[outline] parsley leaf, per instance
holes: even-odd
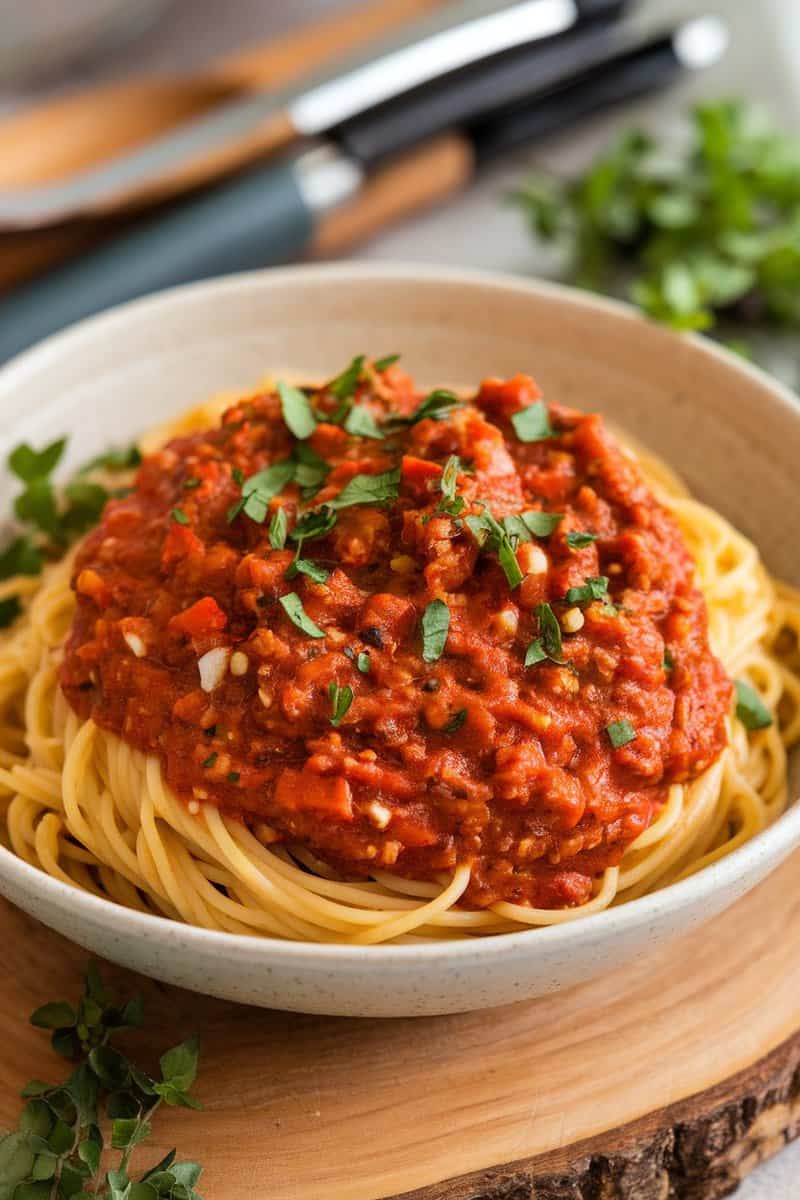
[[[384,439],[384,434],[378,426],[372,414],[366,406],[356,405],[351,408],[344,421],[344,427],[350,435],[379,440]]]
[[[328,578],[330,572],[309,560],[298,557],[296,557],[285,571],[285,578],[290,579],[294,578],[299,574],[305,575],[317,583],[324,583]]]
[[[602,576],[586,578],[584,585],[569,588],[566,593],[564,599],[567,604],[581,606],[587,606],[595,600],[607,599],[609,578]]]
[[[390,354],[374,362],[373,366],[376,371],[381,372],[385,371],[389,367],[395,364],[401,358],[400,354]]]
[[[340,687],[336,682],[331,682],[329,686],[329,696],[331,704],[331,713],[330,722],[334,727],[338,727],[351,705],[354,695],[352,688],[348,685]]]
[[[584,531],[569,531],[565,537],[566,543],[570,549],[578,549],[583,548],[597,541],[599,535]]]
[[[317,426],[317,419],[314,413],[307,395],[298,388],[288,386],[284,381],[278,381],[277,388],[280,398],[284,422],[295,437],[302,440],[311,436]]]
[[[178,524],[184,526],[189,526],[189,519],[183,510],[179,508],[174,508],[171,513],[172,519]]]
[[[82,467],[77,474],[84,475],[96,470],[102,469],[113,472],[132,469],[140,465],[142,456],[137,446],[133,444],[125,448],[113,448],[91,460]]]
[[[480,545],[488,547],[496,553],[509,585],[512,590],[519,586],[523,578],[509,534],[503,525],[494,518],[486,505],[479,516],[470,515],[465,518],[465,523]]]
[[[425,662],[430,663],[439,659],[444,651],[450,624],[450,611],[446,603],[439,599],[434,599],[427,605],[422,618],[422,625],[423,647],[422,656]]]
[[[754,687],[742,680],[737,680],[735,685],[736,693],[736,716],[748,731],[755,731],[769,727],[774,723],[773,716]]]
[[[337,514],[330,505],[324,505],[319,508],[309,512],[299,519],[293,530],[289,534],[290,541],[303,542],[324,536],[335,526],[337,519]]]
[[[462,728],[466,721],[467,713],[467,709],[461,709],[456,711],[444,727],[442,728],[442,732],[447,734],[456,732]]]
[[[43,565],[40,551],[30,538],[23,535],[12,541],[0,554],[0,581],[19,575],[34,576],[39,574]]]
[[[537,664],[548,659],[548,655],[544,648],[543,638],[539,637],[531,642],[526,651],[524,662],[526,668]]]
[[[533,537],[545,538],[551,534],[563,519],[563,514],[553,513],[536,510],[531,510],[518,514],[510,515],[504,518],[501,523],[506,531],[511,536],[516,537],[518,541],[529,541]]]
[[[616,749],[624,746],[637,738],[637,734],[634,728],[627,719],[621,719],[606,725],[606,732],[612,745]]]
[[[337,509],[359,504],[389,504],[398,497],[401,473],[399,468],[378,475],[358,474],[349,481],[338,495],[328,502],[328,507]]]
[[[8,465],[12,472],[21,480],[26,483],[45,478],[50,475],[62,457],[67,443],[67,438],[61,438],[38,452],[32,449],[27,443],[23,443],[15,448],[8,457]]]
[[[542,646],[548,658],[559,664],[564,664],[561,630],[559,623],[549,603],[539,603],[534,610],[539,624]]]
[[[280,550],[284,548],[286,543],[288,524],[285,510],[282,508],[278,508],[273,515],[269,527],[268,534],[270,545],[273,550]]]
[[[292,593],[279,597],[279,601],[286,614],[295,626],[308,636],[315,638],[325,638],[325,634],[306,613],[301,598],[297,593]]]
[[[29,522],[46,534],[59,544],[63,544],[64,538],[60,525],[55,494],[51,483],[44,476],[31,479],[24,491],[15,500],[14,511],[21,520]]]
[[[513,414],[512,413],[511,421],[517,436],[519,440],[528,443],[547,439],[557,435],[551,424],[547,408],[543,401],[537,401]]]
[[[371,664],[369,652],[359,652],[356,658],[356,666],[360,673],[365,674],[369,673]]]
[[[362,354],[354,358],[343,372],[327,384],[327,389],[342,402],[354,396],[361,377],[366,357]]]
[[[89,482],[79,478],[67,484],[63,492],[69,504],[61,517],[62,524],[71,534],[80,535],[98,523],[109,496],[107,490],[97,483]]]
[[[413,412],[407,416],[394,415],[386,422],[389,427],[395,429],[410,426],[424,419],[442,420],[457,409],[464,407],[466,402],[448,389],[435,389],[424,398]]]

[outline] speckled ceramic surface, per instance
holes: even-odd
[[[263,272],[181,289],[119,309],[50,340],[0,371],[0,455],[23,438],[38,444],[68,431],[71,436],[66,472],[112,442],[119,443],[219,390],[247,388],[272,369],[300,369],[315,377],[333,373],[354,354],[402,352],[404,363],[422,384],[470,385],[484,376],[529,371],[543,385],[547,398],[602,412],[675,465],[699,497],[713,504],[757,542],[770,569],[793,582],[800,582],[796,532],[800,525],[800,409],[789,392],[732,355],[645,323],[623,307],[562,288],[505,277],[407,267],[339,264]],[[163,980],[230,999],[298,1011],[373,1016],[423,1015],[489,1007],[551,992],[644,958],[653,944],[705,923],[751,888],[800,844],[800,806],[793,806],[772,828],[722,861],[673,887],[608,912],[548,929],[441,945],[357,948],[298,944],[209,932],[127,910],[60,884],[0,848],[0,892],[33,915],[92,951]],[[0,511],[6,511],[11,481],[1,479]]]

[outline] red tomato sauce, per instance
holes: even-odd
[[[366,364],[354,394],[343,399],[327,387],[305,390],[317,425],[299,450],[275,393],[248,398],[228,409],[219,428],[177,438],[142,462],[131,494],[111,501],[78,552],[73,581],[78,606],[61,670],[61,685],[74,710],[161,760],[169,784],[184,801],[207,800],[275,838],[302,844],[347,875],[364,876],[375,868],[413,878],[435,878],[467,860],[473,868],[466,904],[481,907],[498,899],[544,907],[574,906],[589,898],[597,873],[614,864],[659,811],[671,782],[692,779],[720,755],[732,686],[708,646],[706,609],[680,532],[598,416],[542,403],[533,379],[486,380],[474,398],[413,421],[423,396],[397,365],[380,371]],[[526,512],[563,514],[547,536],[485,537],[486,512],[497,522]],[[300,453],[305,467],[286,466],[276,495],[242,509],[242,480]],[[334,506],[353,477],[398,471],[381,502]],[[291,567],[299,548],[291,533],[308,512],[327,514],[329,528],[298,551],[312,575]],[[441,655],[423,636],[423,614],[434,599],[448,606],[449,626]],[[531,407],[549,426],[538,440],[521,441],[512,417]],[[280,601],[291,594],[301,606],[302,629]],[[384,439],[351,433],[371,417]],[[560,650],[554,639],[550,614],[562,628]]]

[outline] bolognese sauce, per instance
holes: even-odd
[[[75,711],[160,760],[167,782],[192,811],[209,801],[257,830],[263,839],[302,845],[347,878],[378,871],[435,880],[466,861],[472,868],[464,903],[479,908],[498,900],[549,908],[578,905],[661,809],[671,783],[692,780],[712,763],[724,747],[732,686],[709,647],[706,611],[680,531],[599,417],[545,402],[530,376],[486,380],[470,399],[442,389],[422,394],[396,363],[358,358],[337,379],[315,389],[278,385],[230,406],[218,427],[176,438],[142,462],[130,494],[113,500],[78,552],[72,581],[78,605],[61,668],[61,686]]]

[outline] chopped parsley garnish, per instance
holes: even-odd
[[[755,731],[769,727],[774,723],[773,716],[754,687],[742,680],[737,680],[735,684],[736,694],[736,716],[748,731]]]
[[[290,540],[302,543],[303,542],[324,536],[335,526],[337,519],[337,514],[328,504],[307,513],[299,520],[289,535]]]
[[[284,573],[287,580],[294,578],[299,574],[303,574],[316,583],[324,583],[327,579],[329,575],[328,571],[309,560],[298,557],[296,557],[289,566]]]
[[[174,508],[171,513],[172,518],[178,525],[187,526],[189,523],[189,518],[183,510],[179,508]]]
[[[425,662],[430,663],[439,659],[444,651],[450,624],[450,611],[446,603],[439,599],[435,599],[427,605],[422,618],[422,627],[423,647],[422,656]]]
[[[436,511],[446,513],[452,516],[459,516],[465,505],[464,499],[456,494],[458,472],[461,468],[461,463],[458,455],[451,455],[447,460],[443,469],[440,481],[440,486],[442,497]]]
[[[544,538],[550,536],[563,519],[564,514],[552,513],[536,510],[531,510],[520,513],[504,517],[501,523],[508,534],[520,541],[529,541],[533,537]]]
[[[606,576],[586,578],[584,585],[569,588],[566,593],[564,599],[567,604],[581,606],[587,606],[595,600],[606,600],[608,595],[608,586],[609,580]]]
[[[285,510],[282,508],[278,508],[273,515],[269,527],[268,534],[270,545],[273,550],[280,550],[284,548],[286,543],[288,524]]]
[[[183,485],[184,490],[194,490],[200,487],[202,482],[198,477],[189,477],[184,480]]]
[[[517,436],[521,442],[529,443],[547,439],[557,435],[551,424],[547,408],[543,401],[537,401],[513,414],[512,413],[511,421]]]
[[[304,500],[312,498],[324,483],[330,471],[330,466],[307,444],[300,442],[295,445],[292,457],[295,463],[294,472],[294,480],[300,488]]]
[[[84,475],[96,470],[102,469],[113,472],[132,469],[140,465],[142,458],[140,451],[135,444],[125,448],[112,449],[91,460],[81,468],[78,475]]]
[[[270,502],[276,495],[280,494],[293,478],[295,473],[295,464],[289,459],[285,459],[264,468],[241,482],[242,498],[229,508],[227,515],[228,524],[233,522],[242,510],[254,522],[261,524],[266,520]]]
[[[670,672],[674,667],[674,660],[668,647],[665,646],[663,658],[663,668],[665,672]]]
[[[317,420],[308,397],[304,392],[297,388],[288,386],[284,381],[278,381],[277,388],[280,398],[284,422],[295,437],[302,440],[311,436],[317,426]]]
[[[288,617],[296,627],[308,636],[315,638],[324,638],[325,634],[306,613],[300,596],[295,592],[279,597],[279,602]]]
[[[232,478],[235,484],[241,488],[244,482],[244,475],[242,471],[239,467],[234,467],[232,470]]]
[[[370,670],[370,655],[366,652],[359,652],[356,658],[356,666],[360,673],[364,674],[368,674]]]
[[[465,723],[467,716],[467,709],[461,709],[456,711],[447,723],[442,729],[442,732],[447,734],[456,732],[462,728]]]
[[[373,366],[376,371],[381,372],[393,365],[401,358],[400,354],[390,354],[374,362]]]
[[[354,694],[352,688],[348,685],[340,687],[336,682],[331,682],[328,691],[331,707],[330,722],[334,727],[338,726],[352,704]]]
[[[401,473],[399,468],[378,475],[358,474],[349,481],[338,495],[328,502],[328,507],[337,509],[360,504],[387,504],[398,498]]]
[[[210,754],[206,760],[202,763],[202,767],[207,769],[214,766],[219,756],[216,751]]]
[[[565,540],[570,549],[577,549],[584,548],[598,540],[598,535],[585,531],[571,531],[566,534]]]
[[[12,472],[23,482],[28,483],[45,478],[50,475],[62,458],[67,442],[67,438],[62,438],[47,446],[41,451],[35,451],[26,443],[22,443],[11,452],[8,458],[8,465]]]
[[[636,739],[637,734],[634,728],[628,720],[624,718],[611,723],[606,726],[606,732],[612,745],[615,749],[622,747]]]
[[[442,420],[458,408],[464,407],[466,402],[451,391],[446,389],[435,389],[424,398],[413,412],[407,416],[393,415],[387,423],[392,428],[400,428],[413,425],[424,419]]]
[[[6,628],[12,625],[22,613],[22,606],[18,597],[13,595],[0,600],[0,629]]]
[[[519,586],[523,578],[509,534],[502,524],[493,517],[487,506],[484,505],[483,512],[478,516],[467,516],[464,521],[480,545],[485,546],[496,553],[509,585],[512,590]]]
[[[52,484],[46,477],[30,479],[26,488],[15,500],[14,509],[16,516],[21,520],[29,523],[46,534],[58,545],[63,546],[66,541],[65,533],[61,526],[55,494]]]
[[[238,783],[240,780],[240,772],[232,771],[227,774],[226,778],[229,783],[234,784]]]
[[[30,538],[26,536],[20,536],[11,542],[0,555],[0,580],[5,580],[18,575],[35,576],[41,572],[43,563],[40,551]]]
[[[384,434],[378,426],[372,414],[366,406],[360,405],[355,405],[350,410],[343,423],[347,432],[354,436],[379,440],[384,439]]]
[[[361,377],[366,358],[363,354],[353,358],[347,368],[327,384],[327,389],[340,401],[348,399],[354,395]]]
[[[99,484],[81,479],[77,479],[65,485],[64,494],[69,503],[61,518],[62,528],[70,534],[76,536],[84,533],[98,523],[109,496],[107,490]]]
[[[564,664],[563,651],[560,625],[549,603],[539,603],[534,610],[539,624],[542,648],[547,657],[559,664]]]

